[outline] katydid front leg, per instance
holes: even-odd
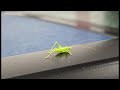
[[[71,51],[66,51],[71,55],[72,57],[72,55]]]

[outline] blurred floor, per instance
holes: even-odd
[[[11,11],[7,11],[3,13],[6,13],[4,14],[12,15],[23,16],[27,16],[35,18],[39,19],[37,18],[40,18],[46,20],[55,22],[69,25],[79,28],[85,28],[85,29],[100,33],[106,34],[109,33],[112,35],[118,35],[119,31],[118,28],[119,30],[119,24],[118,26],[119,22],[118,17],[119,15],[113,13],[115,12],[111,12],[114,14],[106,14],[110,12],[106,11]],[[106,18],[109,16],[109,17],[107,20]],[[110,19],[111,21],[108,20]]]

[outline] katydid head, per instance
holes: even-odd
[[[72,48],[72,46],[70,46],[68,47],[68,45],[66,48],[69,52]]]

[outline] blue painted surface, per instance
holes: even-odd
[[[83,40],[92,39],[94,40],[89,40],[84,42],[80,42],[83,44],[84,43],[89,43],[91,42],[105,40],[113,38],[111,37],[102,35],[90,32],[84,31],[83,29],[79,29],[60,24],[53,23],[42,20],[32,19],[34,18],[21,17],[15,16],[3,15],[2,13],[2,57],[4,57],[16,55],[28,53],[44,50],[49,49],[53,46],[54,42],[58,41],[61,45],[72,45],[76,43],[78,43]]]

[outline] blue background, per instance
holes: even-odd
[[[57,40],[61,45],[72,45],[76,43],[80,43],[80,44],[92,42],[104,40],[110,39],[113,37],[107,36],[106,36],[98,34],[92,32],[88,32],[82,29],[79,29],[65,25],[54,23],[49,22],[42,20],[38,20],[33,18],[23,17],[14,16],[4,15],[2,13],[2,57],[4,57],[21,54],[29,53],[43,50],[50,49]],[[79,41],[85,40],[87,41],[81,42]],[[88,39],[94,39],[92,40],[87,40]]]

